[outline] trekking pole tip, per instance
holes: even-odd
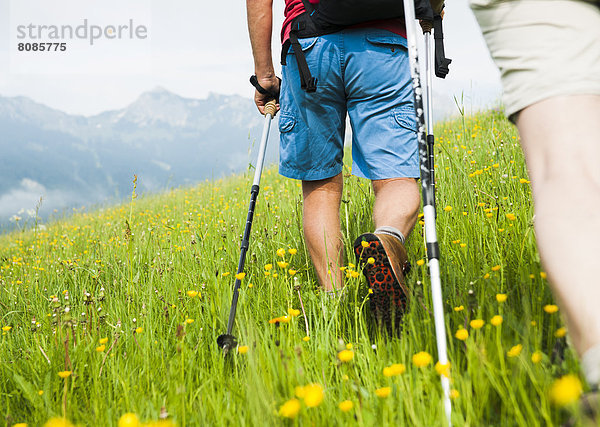
[[[266,114],[271,114],[271,117],[275,117],[276,113],[277,113],[277,109],[276,105],[275,100],[272,100],[266,103],[264,110],[266,116]]]

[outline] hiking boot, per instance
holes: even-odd
[[[378,325],[383,326],[391,333],[395,330],[399,331],[402,317],[407,308],[409,294],[405,282],[405,275],[410,271],[410,264],[407,259],[407,253],[402,243],[395,237],[385,234],[364,233],[354,241],[354,251],[358,264],[367,280],[369,288],[372,292],[370,299],[370,307]]]

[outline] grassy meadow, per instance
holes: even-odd
[[[234,331],[240,346],[225,358],[216,345],[217,336],[225,332],[254,169],[242,175],[154,195],[133,198],[123,205],[82,213],[43,225],[23,224],[21,230],[0,236],[0,424],[108,426],[163,425],[406,425],[433,426],[445,424],[439,373],[448,367],[435,367],[436,347],[422,221],[406,244],[413,267],[408,279],[412,293],[401,336],[393,339],[374,328],[368,310],[368,290],[352,259],[346,256],[346,292],[333,298],[319,291],[303,240],[301,222],[302,203],[299,183],[281,177],[274,166],[263,173]],[[579,414],[574,400],[578,395],[580,372],[562,320],[551,295],[535,245],[531,191],[515,128],[496,110],[440,124],[436,129],[438,232],[449,353],[454,425],[558,425]],[[373,196],[369,182],[351,176],[347,167],[341,215],[347,255],[356,236],[374,228],[370,218]]]

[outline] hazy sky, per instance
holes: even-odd
[[[238,0],[201,1],[195,0],[52,0],[0,0],[0,96],[24,95],[55,108],[71,113],[90,115],[109,109],[123,108],[143,92],[159,86],[186,97],[204,98],[211,92],[252,96],[253,90],[248,82],[253,66],[246,25],[245,2]],[[465,0],[448,0],[445,20],[446,54],[453,59],[447,80],[435,79],[436,102],[452,109],[452,97],[464,94],[465,106],[476,108],[493,104],[500,96],[499,75],[490,58],[478,28]],[[67,52],[18,52],[18,42],[35,42],[17,38],[17,27],[33,24],[35,34],[39,26],[81,26],[87,18],[87,40],[67,40]],[[90,46],[89,35],[92,24],[110,32],[130,23],[147,28],[147,37],[130,39],[126,30],[119,39],[98,38]],[[279,36],[284,0],[274,0],[274,57],[277,70],[280,46]],[[48,28],[42,28],[46,40],[50,42]]]

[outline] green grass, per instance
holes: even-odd
[[[274,167],[265,171],[255,217],[234,333],[249,351],[224,358],[216,345],[216,336],[225,332],[253,171],[243,175],[152,196],[133,198],[130,203],[19,231],[0,238],[0,325],[13,327],[0,335],[0,412],[6,424],[21,422],[40,426],[52,416],[64,416],[77,425],[116,425],[122,413],[135,412],[142,421],[158,420],[162,409],[177,425],[374,424],[444,425],[440,379],[432,365],[418,369],[411,360],[415,352],[426,351],[436,357],[436,346],[427,266],[416,263],[426,259],[421,223],[417,225],[407,244],[413,268],[408,278],[413,294],[401,337],[392,339],[374,329],[368,311],[368,292],[361,278],[348,277],[346,298],[331,298],[319,291],[302,237],[301,218],[302,204],[299,183],[280,177]],[[558,376],[580,371],[573,351],[555,331],[563,325],[559,313],[547,314],[542,307],[553,302],[535,246],[531,194],[516,131],[498,112],[488,112],[437,126],[438,236],[442,253],[441,268],[453,388],[459,396],[452,401],[454,425],[557,425],[578,412],[573,407],[559,408],[550,403],[547,390]],[[374,196],[368,182],[349,175],[347,167],[341,217],[347,254],[356,235],[373,229],[370,214]],[[278,415],[279,407],[294,396],[296,386],[319,383],[325,394],[317,408],[303,405],[296,419],[290,421]],[[277,249],[297,249],[297,254],[286,253],[285,260],[297,273],[293,276],[277,266]],[[287,323],[269,324],[269,320],[300,308],[300,295],[305,311]],[[403,363],[407,370],[399,376],[385,377],[382,369],[394,363]],[[354,358],[345,364],[338,360],[337,353],[351,344]],[[343,413],[337,405],[347,399],[354,403],[352,410]],[[376,388],[392,387],[387,399],[376,396]],[[460,327],[470,332],[466,342],[454,337]],[[468,323],[475,318],[486,321],[482,329],[473,329]],[[511,358],[506,352],[520,343],[523,351]],[[500,327],[488,322],[497,313],[504,317]],[[533,364],[531,357],[536,350],[542,353],[541,361]],[[508,294],[504,304],[495,300],[498,293]],[[73,373],[65,380],[57,375],[64,369]],[[108,338],[103,351],[99,348],[101,338]],[[198,291],[201,295],[190,298],[187,291]],[[266,277],[265,264],[275,265]]]

